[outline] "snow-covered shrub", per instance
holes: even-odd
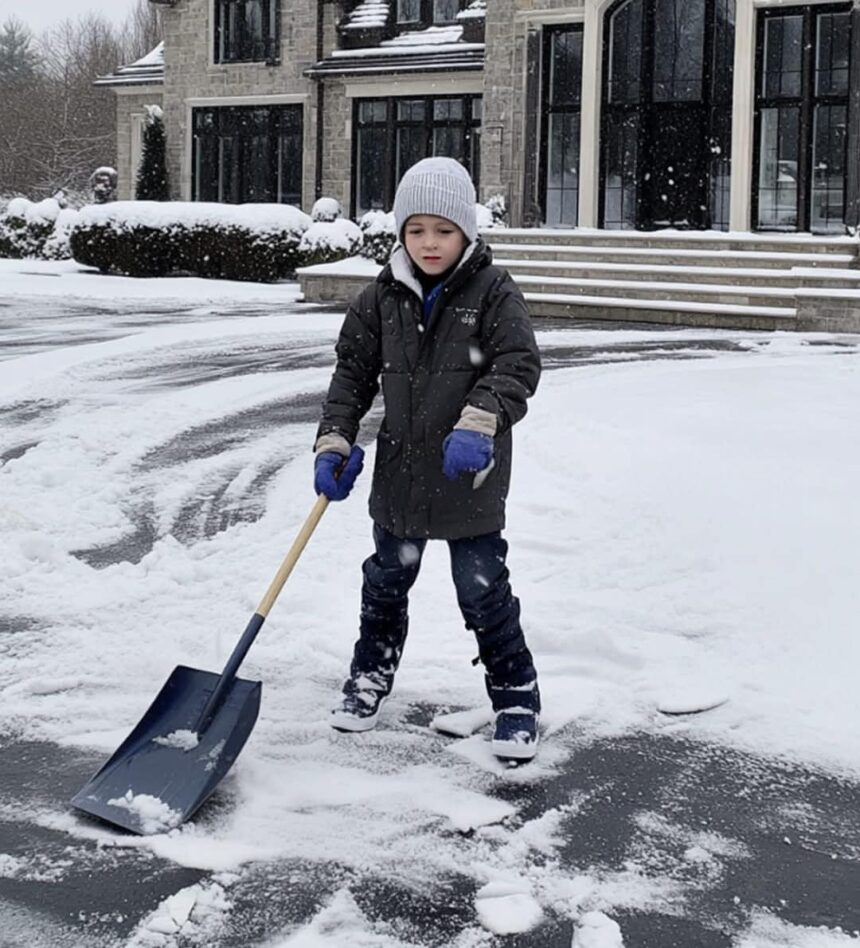
[[[70,259],[72,255],[70,244],[70,235],[79,218],[80,214],[78,210],[70,208],[62,208],[57,218],[53,231],[42,246],[41,257],[50,260],[63,260]]]
[[[85,207],[71,233],[70,244],[75,261],[104,271],[136,276],[160,276],[175,272],[186,272],[208,277],[265,282],[292,277],[296,266],[304,261],[298,249],[302,236],[311,224],[310,217],[294,206],[278,204],[231,205],[197,202],[153,202],[133,201]]]
[[[332,222],[342,218],[343,214],[342,208],[340,204],[336,199],[327,197],[320,197],[314,204],[311,211],[311,218],[313,222]]]
[[[491,222],[487,227],[506,227],[508,214],[505,197],[501,193],[496,193],[488,198],[482,206],[491,213]]]
[[[23,197],[17,197],[9,201],[4,212],[0,217],[0,257],[20,258],[41,256],[46,242],[54,232],[55,224],[61,211],[58,201],[51,197],[35,203]]]
[[[357,255],[362,248],[363,238],[360,228],[350,220],[340,219],[332,221],[317,221],[312,223],[302,236],[299,248],[300,255],[305,266],[331,262]]]
[[[395,220],[393,213],[387,213],[380,210],[372,210],[365,213],[359,220],[358,224],[363,236],[363,243],[360,252],[362,256],[373,260],[378,264],[382,265],[386,264],[397,241],[397,232]]]

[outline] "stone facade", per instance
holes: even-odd
[[[165,46],[162,101],[165,111],[171,188],[175,198],[191,198],[191,116],[194,106],[301,104],[303,111],[302,205],[307,211],[317,196],[332,196],[348,209],[352,198],[353,106],[362,97],[480,94],[482,98],[480,198],[502,193],[508,205],[511,224],[523,226],[540,225],[544,221],[546,149],[542,103],[547,29],[568,26],[582,29],[581,107],[576,188],[579,227],[601,227],[603,140],[604,39],[615,0],[489,0],[483,26],[484,47],[463,35],[435,53],[416,49],[416,56],[390,56],[398,39],[394,0],[380,0],[372,9],[389,11],[374,27],[380,37],[346,42],[343,25],[363,4],[281,0],[279,62],[215,64],[213,0],[179,0],[164,9]],[[766,8],[794,6],[786,0],[734,0],[734,79],[730,85],[731,175],[725,174],[726,218],[717,226],[740,231],[752,229],[755,180],[755,86],[756,19]],[[146,101],[157,101],[154,90],[118,88],[119,164],[121,194],[130,188],[134,113]],[[853,18],[853,82],[848,121],[848,145],[860,143],[860,58],[860,0],[856,0]],[[845,223],[860,220],[860,172],[853,161],[846,176]],[[806,0],[805,8],[833,5],[833,0]],[[652,168],[637,167],[636,174],[646,180]],[[667,226],[656,219],[636,226]]]
[[[164,100],[169,172],[173,197],[186,200],[191,198],[191,109],[196,105],[239,105],[259,103],[294,103],[303,105],[304,129],[303,181],[302,206],[314,202],[316,109],[315,83],[302,74],[316,59],[316,3],[283,3],[281,11],[280,62],[276,65],[257,63],[220,64],[213,62],[214,33],[212,0],[181,0],[174,7],[164,8],[165,58],[164,81]]]

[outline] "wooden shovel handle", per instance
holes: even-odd
[[[324,494],[320,494],[274,578],[255,612],[264,618],[266,618],[311,536],[319,522],[329,503],[329,499]]]

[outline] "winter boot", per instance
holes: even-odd
[[[530,760],[536,755],[539,739],[540,695],[536,678],[522,685],[504,684],[495,684],[486,676],[486,685],[493,709],[496,713],[495,725],[491,748],[494,755],[500,759],[520,762]]]
[[[370,730],[375,727],[381,710],[393,686],[393,672],[369,671],[350,675],[343,685],[341,702],[333,709],[330,724],[336,730],[348,732],[361,732]]]

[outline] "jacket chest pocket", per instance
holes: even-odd
[[[487,362],[482,338],[480,312],[476,309],[459,306],[453,306],[437,316],[445,325],[437,327],[442,331],[442,343],[436,350],[435,367],[440,370],[480,373]]]

